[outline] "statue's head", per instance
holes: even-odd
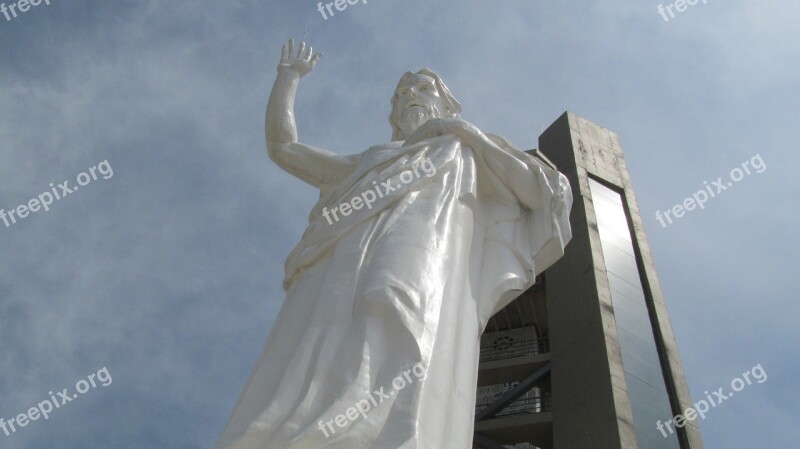
[[[404,140],[409,136],[420,126],[430,119],[435,118],[453,118],[458,117],[461,111],[461,106],[438,75],[430,69],[424,68],[415,73],[406,72],[399,81],[391,101],[392,108],[389,120],[393,130],[392,141],[399,141]]]

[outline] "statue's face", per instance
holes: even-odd
[[[396,107],[399,111],[398,126],[406,137],[410,136],[416,129],[430,119],[442,117],[446,109],[445,104],[435,84],[435,80],[429,76],[418,74],[412,74],[401,81],[397,88],[397,98]]]

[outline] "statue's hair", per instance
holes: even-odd
[[[446,109],[442,115],[447,118],[457,118],[461,112],[461,105],[447,87],[439,76],[432,70],[427,68],[423,68],[415,73],[407,72],[400,78],[391,100],[391,111],[389,117],[389,121],[393,131],[392,136],[393,141],[405,140],[406,137],[398,125],[400,111],[397,110],[398,90],[403,81],[410,76],[417,75],[424,75],[433,78],[435,86],[441,96]]]

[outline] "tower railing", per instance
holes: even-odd
[[[539,396],[526,395],[513,402],[509,405],[494,415],[494,417],[498,417],[529,414],[549,412],[552,410],[552,399],[550,394],[543,394]],[[493,402],[489,397],[476,404],[476,414],[483,410]]]

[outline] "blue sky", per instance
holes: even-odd
[[[426,66],[438,71],[464,106],[464,116],[485,131],[500,134],[524,148],[536,148],[539,132],[567,109],[619,133],[692,392],[696,400],[761,362],[769,377],[712,410],[700,424],[707,448],[794,447],[800,438],[797,373],[800,369],[797,294],[791,283],[798,252],[796,199],[800,194],[796,179],[800,49],[796,40],[800,4],[788,0],[756,2],[738,0],[701,2],[666,23],[656,11],[660,0],[559,2],[447,0],[369,0],[323,20],[313,1],[50,1],[7,21],[0,14],[0,208],[11,209],[106,160],[115,172],[8,227],[0,226],[0,417],[8,419],[106,366],[114,383],[95,389],[8,437],[0,432],[0,448],[210,448],[219,435],[281,305],[283,261],[302,234],[316,191],[277,168],[266,156],[263,133],[264,109],[283,41],[308,29],[307,40],[326,55],[301,84],[296,113],[302,140],[346,155],[389,140],[389,98],[400,74]],[[655,210],[665,210],[759,153],[768,166],[664,229],[655,219]]]

